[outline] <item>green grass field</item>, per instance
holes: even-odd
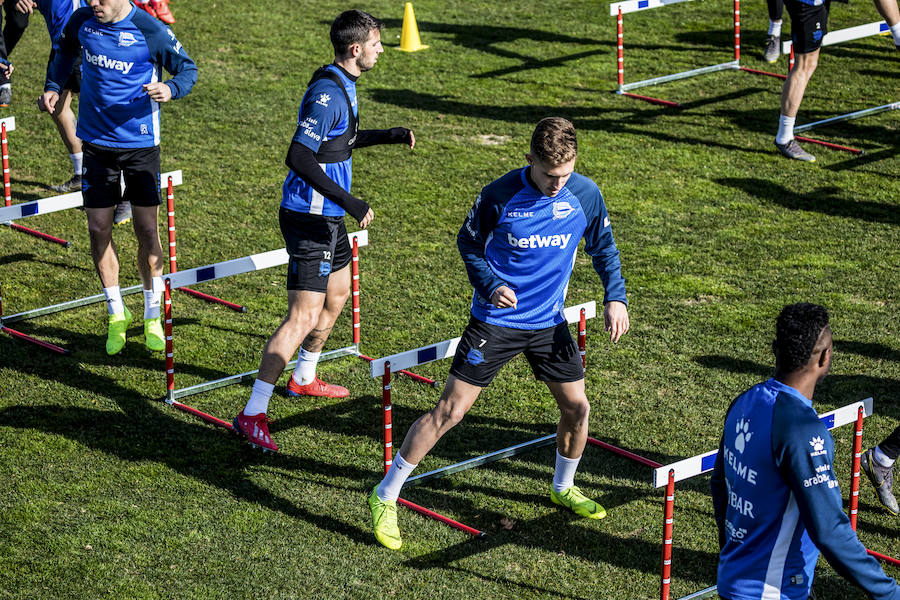
[[[455,234],[481,186],[521,164],[536,120],[553,114],[573,119],[581,137],[578,170],[598,182],[609,208],[628,283],[632,331],[615,347],[604,338],[599,320],[588,322],[588,380],[592,435],[665,464],[716,447],[729,400],[771,373],[774,320],[782,305],[803,300],[829,307],[837,346],[833,370],[816,394],[820,412],[874,395],[876,415],[866,421],[864,443],[873,446],[900,420],[900,159],[900,122],[895,111],[816,131],[813,136],[865,149],[863,157],[810,146],[816,164],[787,161],[773,149],[781,82],[741,72],[721,72],[636,91],[684,103],[682,111],[615,96],[615,20],[599,2],[502,3],[420,0],[414,5],[425,52],[398,52],[403,3],[374,0],[361,7],[386,20],[384,55],[359,84],[363,128],[409,126],[419,141],[413,153],[399,146],[360,150],[355,157],[354,191],[374,206],[369,247],[362,249],[362,352],[378,357],[457,336],[465,325],[471,291],[455,246]],[[277,388],[271,430],[283,452],[268,456],[164,404],[164,358],[143,348],[141,329],[133,326],[123,353],[107,358],[102,304],[17,323],[14,328],[73,350],[66,358],[0,335],[0,598],[567,598],[640,599],[658,597],[663,491],[651,488],[649,469],[603,451],[588,448],[577,481],[610,510],[603,522],[580,522],[548,502],[554,454],[550,447],[410,490],[404,497],[489,532],[482,541],[400,509],[405,546],[395,553],[376,545],[365,498],[381,472],[380,381],[368,378],[368,365],[349,357],[321,364],[320,375],[352,389],[349,400],[287,400]],[[176,189],[179,268],[199,266],[281,247],[277,218],[286,151],[306,81],[314,68],[331,60],[328,25],[347,3],[288,0],[237,3],[175,0],[176,33],[201,70],[194,93],[163,108],[163,170],[183,169],[186,184]],[[257,368],[263,345],[285,312],[283,267],[204,284],[197,289],[247,305],[244,316],[180,294],[174,296],[176,377],[180,387]],[[74,242],[68,250],[8,230],[0,229],[0,280],[6,314],[98,293],[83,213],[72,209],[21,222]],[[732,60],[731,2],[703,0],[626,16],[626,75],[630,81]],[[506,368],[459,427],[447,434],[419,472],[551,433],[557,418],[556,406],[519,358]],[[50,42],[37,14],[15,53],[14,100],[0,116],[15,115],[18,128],[9,134],[14,203],[51,196],[48,185],[68,179],[70,164],[50,119],[35,110]],[[826,48],[806,95],[798,123],[900,100],[900,58],[889,38],[875,37]],[[677,486],[672,598],[714,585],[717,543],[706,477]],[[869,548],[900,555],[900,522],[881,511],[864,480],[859,531]],[[437,399],[438,392],[405,379],[394,381],[395,440]],[[771,67],[760,59],[767,18],[763,1],[742,6],[744,66],[786,72],[785,60]],[[229,421],[245,404],[250,386],[238,385],[190,398],[186,402]],[[602,285],[582,253],[568,289],[571,304],[602,299]],[[863,597],[822,561],[813,589],[820,600]],[[831,30],[877,20],[870,1],[833,5]],[[134,237],[126,227],[116,229],[124,286],[137,283]],[[850,476],[851,431],[836,430],[838,474],[846,495]],[[337,324],[329,349],[350,343],[349,308]],[[444,380],[447,361],[420,367],[421,374]],[[129,296],[125,304],[140,312],[140,296]]]

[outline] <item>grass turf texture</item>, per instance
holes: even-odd
[[[587,392],[593,403],[590,434],[665,463],[715,447],[729,400],[770,373],[773,320],[783,304],[808,299],[831,309],[837,358],[815,401],[822,411],[873,395],[877,414],[866,421],[865,445],[877,443],[900,420],[900,342],[897,338],[900,199],[897,112],[814,131],[811,136],[866,149],[863,158],[808,145],[818,159],[812,166],[780,158],[773,146],[781,82],[744,73],[723,72],[636,91],[682,102],[685,111],[656,107],[615,95],[615,22],[597,2],[494,3],[417,1],[418,26],[429,51],[398,53],[401,4],[374,0],[364,8],[387,20],[384,56],[359,85],[363,127],[410,126],[419,141],[414,153],[398,146],[362,150],[356,154],[354,190],[375,208],[370,247],[361,249],[363,352],[378,357],[458,335],[466,322],[470,290],[455,248],[455,234],[481,185],[520,165],[535,121],[550,114],[571,118],[580,132],[579,171],[598,181],[608,203],[628,282],[633,329],[615,348],[605,340],[598,319],[589,323]],[[74,350],[65,359],[0,335],[0,573],[0,598],[247,597],[252,589],[274,598],[335,597],[657,598],[663,491],[650,489],[648,469],[594,448],[586,450],[577,483],[611,512],[603,522],[579,521],[549,503],[553,450],[547,448],[411,490],[404,497],[489,532],[479,541],[400,508],[405,547],[395,554],[374,543],[365,498],[381,471],[380,388],[362,361],[346,358],[321,365],[320,375],[353,390],[350,400],[273,400],[272,431],[283,452],[264,457],[224,432],[164,406],[164,359],[143,349],[140,327],[132,327],[123,353],[110,359],[103,350],[106,317],[100,304],[16,324],[15,328]],[[179,266],[188,268],[277,248],[282,244],[276,221],[286,150],[305,83],[313,68],[330,60],[327,27],[345,3],[275,0],[266,3],[174,2],[177,34],[201,70],[195,92],[163,109],[163,170],[184,169],[185,185],[176,189]],[[283,267],[206,284],[198,289],[247,305],[245,316],[178,294],[173,297],[178,387],[257,368],[262,346],[284,312]],[[83,213],[68,211],[22,221],[75,243],[69,250],[0,229],[0,273],[6,314],[97,293]],[[626,15],[626,71],[629,82],[732,59],[731,3],[705,1]],[[558,414],[548,394],[519,359],[506,368],[461,425],[442,440],[419,472],[550,433]],[[32,109],[42,81],[49,40],[37,15],[13,57],[16,67],[10,143],[14,203],[52,195],[46,185],[67,179],[69,166],[52,122]],[[896,100],[900,61],[890,39],[876,37],[825,49],[801,110],[800,123]],[[706,477],[676,486],[673,598],[714,584],[716,542]],[[867,546],[897,556],[900,523],[881,512],[864,480],[859,530]],[[436,400],[437,391],[400,378],[394,381],[395,440]],[[785,72],[760,60],[767,19],[763,2],[743,4],[743,65]],[[250,388],[236,386],[184,400],[227,420],[242,408]],[[602,298],[602,286],[582,253],[569,288],[570,304]],[[833,4],[831,30],[876,20],[871,3]],[[859,596],[822,561],[813,590],[822,600]],[[137,282],[134,238],[127,229],[116,228],[124,286]],[[851,434],[837,430],[837,474],[848,491]],[[349,308],[337,324],[330,348],[349,344]],[[446,378],[444,361],[417,369],[432,378]],[[140,311],[140,295],[125,302]]]

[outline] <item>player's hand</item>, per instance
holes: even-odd
[[[165,82],[153,82],[155,83],[145,84],[142,86],[151,99],[159,103],[163,103],[172,99],[172,90]]]
[[[610,339],[613,343],[617,343],[620,337],[626,333],[629,329],[630,325],[627,307],[624,303],[617,301],[611,301],[605,304],[604,313],[604,317],[605,329],[610,332]]]
[[[6,63],[0,63],[0,70],[2,70],[8,78],[11,75],[14,70],[14,68],[12,64]]]
[[[55,113],[56,105],[59,98],[59,93],[52,91],[46,91],[37,100],[38,107],[40,111],[50,113],[51,115]]]
[[[415,138],[414,134],[412,130],[410,130],[409,133],[409,149],[413,149],[415,145]]]
[[[491,297],[491,301],[494,306],[498,308],[511,308],[515,309],[517,304],[517,298],[513,290],[506,286],[499,286],[493,293]]]
[[[366,229],[371,222],[374,218],[374,213],[370,207],[367,212],[363,219],[359,221],[359,224],[362,229]]]
[[[35,5],[33,0],[17,0],[15,6],[15,10],[21,13],[31,15],[33,11]]]

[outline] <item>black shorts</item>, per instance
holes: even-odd
[[[76,94],[80,93],[81,79],[81,54],[79,54],[74,64],[73,69],[70,75],[63,86],[63,90],[68,90]],[[48,66],[54,60],[56,53],[56,49],[51,49],[51,51],[48,62]]]
[[[160,151],[158,146],[148,148],[128,149],[104,147],[85,142],[83,146],[84,157],[82,176],[82,191],[85,208],[105,208],[114,206],[125,199],[135,206],[156,206],[161,204],[160,191]],[[124,193],[121,186],[121,177],[124,177],[125,186]]]
[[[523,353],[528,361],[536,378],[545,382],[572,382],[584,379],[584,370],[579,351],[565,322],[550,328],[535,330],[514,329],[490,324],[471,317],[458,345],[450,371],[454,377],[476,386],[485,387],[490,383],[502,367],[518,354]]]
[[[792,43],[795,54],[804,54],[816,51],[821,47],[823,39],[827,31],[827,23],[830,5],[830,0],[826,0],[820,6],[813,6],[797,0],[785,0],[784,4],[791,18],[791,27]]]
[[[343,218],[301,213],[281,207],[279,211],[279,223],[289,257],[287,283],[287,290],[326,292],[329,276],[332,272],[341,270],[349,264],[352,258],[352,251],[349,243]]]

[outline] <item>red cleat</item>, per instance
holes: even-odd
[[[145,2],[135,2],[136,6],[142,9],[155,18],[159,18],[157,13],[155,9],[148,0]]]
[[[264,412],[257,415],[247,416],[242,411],[234,420],[234,427],[236,432],[246,437],[250,445],[255,448],[260,448],[265,452],[277,452],[278,448],[269,435],[268,426],[269,420]]]
[[[287,386],[287,394],[292,397],[303,396],[308,396],[338,398],[344,398],[349,396],[349,390],[344,387],[327,383],[322,381],[317,377],[310,383],[306,385],[300,385],[290,376]]]
[[[150,4],[155,10],[157,18],[165,23],[170,25],[175,23],[175,19],[168,6],[167,0],[150,0]]]

